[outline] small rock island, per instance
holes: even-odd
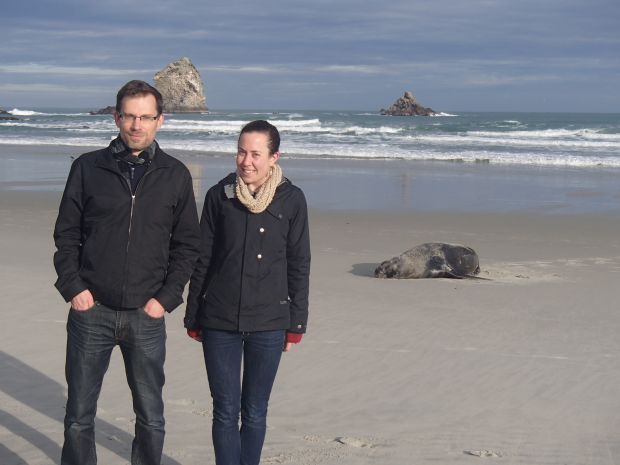
[[[115,110],[115,106],[107,106],[98,110],[92,111],[89,112],[90,115],[101,115],[114,114]]]
[[[437,114],[432,108],[421,106],[410,91],[406,91],[403,96],[395,101],[391,106],[386,109],[381,109],[380,113],[383,115],[398,116],[432,116]]]
[[[0,120],[7,120],[18,121],[19,119],[19,118],[11,116],[4,116],[7,115],[11,115],[10,113],[5,110],[1,107],[0,108],[0,115]]]

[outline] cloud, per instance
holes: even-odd
[[[285,73],[289,74],[293,72],[291,69],[279,66],[267,66],[255,65],[243,66],[221,65],[213,65],[211,66],[204,66],[199,68],[199,70],[209,72],[237,73],[244,74],[281,74]]]
[[[0,65],[0,72],[15,74],[53,75],[86,76],[111,77],[133,75],[131,74],[143,73],[149,70],[123,69],[117,69],[93,67],[67,66],[62,66],[37,63],[29,63],[25,64],[20,64]]]
[[[240,66],[218,65],[200,67],[200,70],[208,73],[213,72],[250,74],[301,75],[307,75],[308,73],[319,74],[386,74],[385,69],[374,65],[361,64],[357,65],[335,65],[327,64],[323,65],[307,64],[294,64],[290,65],[282,64],[276,64],[269,66],[254,65]]]
[[[499,87],[521,85],[532,83],[537,83],[557,81],[559,82],[564,80],[562,76],[556,75],[527,75],[523,76],[509,75],[474,75],[466,77],[462,82],[463,87]]]
[[[102,86],[83,86],[77,87],[69,85],[38,83],[26,83],[22,84],[10,83],[0,83],[0,92],[31,93],[41,93],[45,94],[54,93],[81,94],[93,94],[110,92],[110,88]]]
[[[315,68],[315,71],[322,73],[326,73],[331,74],[331,73],[342,74],[386,74],[386,71],[384,67],[382,67],[371,65],[328,65]]]

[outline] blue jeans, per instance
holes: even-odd
[[[285,330],[244,333],[206,329],[202,329],[203,349],[211,395],[213,399],[213,414],[212,435],[216,461],[216,465],[258,465],[265,437],[268,402],[283,350],[285,337]],[[243,362],[243,377],[241,382],[242,360]],[[239,418],[241,414],[241,428],[239,428]]]
[[[104,376],[108,368],[112,350],[119,344],[123,356],[127,380],[132,394],[134,411],[136,415],[135,436],[132,445],[131,464],[158,465],[161,460],[164,436],[164,424],[162,391],[165,380],[164,374],[165,346],[166,335],[164,318],[154,319],[148,316],[142,308],[126,311],[115,311],[97,302],[92,309],[85,311],[70,310],[67,325],[68,336],[65,372],[68,388],[68,396],[64,426],[64,443],[62,451],[61,465],[94,465],[97,461],[95,443],[94,422],[98,400]]]

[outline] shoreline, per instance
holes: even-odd
[[[310,207],[328,210],[340,210],[412,212],[529,213],[544,215],[620,215],[620,185],[617,181],[617,170],[514,166],[444,162],[428,162],[400,160],[372,160],[329,158],[305,159],[288,158],[285,154],[280,161],[285,175],[304,190]],[[83,147],[47,146],[0,146],[0,191],[25,191],[32,190],[59,192],[63,189],[72,159],[88,150]],[[196,199],[200,204],[208,188],[234,169],[233,156],[198,152],[192,153],[171,150],[169,154],[176,156],[188,166],[193,177]]]

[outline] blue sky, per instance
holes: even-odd
[[[117,89],[126,81],[136,78],[151,82],[155,72],[184,55],[190,58],[201,73],[209,109],[267,109],[377,110],[388,106],[406,90],[411,90],[421,103],[440,111],[553,111],[620,112],[620,2],[616,0],[311,0],[214,1],[208,0],[108,0],[96,2],[67,0],[5,1],[0,19],[3,40],[0,49],[0,106],[4,108],[97,108],[113,103]]]

